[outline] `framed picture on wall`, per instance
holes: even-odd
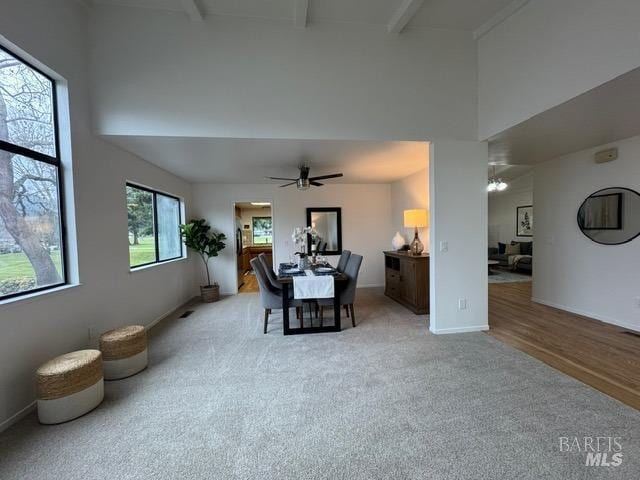
[[[525,237],[533,237],[533,205],[528,206],[521,206],[517,207],[516,232],[516,236]]]

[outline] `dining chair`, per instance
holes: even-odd
[[[340,257],[338,264],[336,268],[340,273],[344,273],[346,266],[351,255],[351,251],[347,250],[343,250]]]
[[[354,307],[356,292],[357,281],[363,257],[360,255],[354,254],[350,254],[344,273],[348,277],[348,281],[345,287],[340,293],[340,303],[347,311],[347,317],[349,317],[349,310],[351,315],[352,325],[354,328],[356,325]],[[324,307],[329,307],[333,306],[333,299],[318,299],[317,302],[320,309],[320,327],[323,323],[323,311]]]
[[[269,315],[271,314],[273,309],[282,309],[282,290],[278,290],[272,287],[268,279],[267,274],[258,258],[254,258],[250,262],[257,278],[260,294],[260,298],[261,304],[264,309],[264,334],[267,333]],[[290,300],[290,305],[296,307],[297,313],[303,304],[300,300]]]
[[[268,262],[267,257],[264,253],[260,253],[257,258],[258,258],[268,278],[269,282],[271,286],[278,290],[282,290],[282,286],[277,280],[277,276],[274,271],[272,267]]]

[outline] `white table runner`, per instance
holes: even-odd
[[[294,294],[294,299],[334,298],[334,277],[330,275],[315,276],[311,270],[305,270],[305,276],[293,276]]]

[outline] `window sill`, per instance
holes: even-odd
[[[46,290],[23,295],[18,297],[11,298],[3,300],[0,300],[0,307],[16,305],[27,304],[35,301],[45,296],[64,292],[73,289],[82,285],[83,284],[77,283],[72,284],[68,284],[56,287]]]
[[[138,267],[134,267],[129,269],[129,273],[132,274],[143,271],[153,268],[178,262],[183,261],[188,259],[188,257],[184,256],[183,257],[151,264]]]

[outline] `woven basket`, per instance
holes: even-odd
[[[65,397],[81,391],[97,383],[103,376],[101,351],[96,350],[81,350],[57,357],[47,362],[38,368],[36,372],[37,388],[37,398],[41,400],[50,400]]]
[[[101,335],[100,342],[100,347],[104,360],[117,360],[130,357],[142,352],[147,348],[147,337],[145,328],[142,326],[135,325],[133,326],[127,326],[109,331]]]

